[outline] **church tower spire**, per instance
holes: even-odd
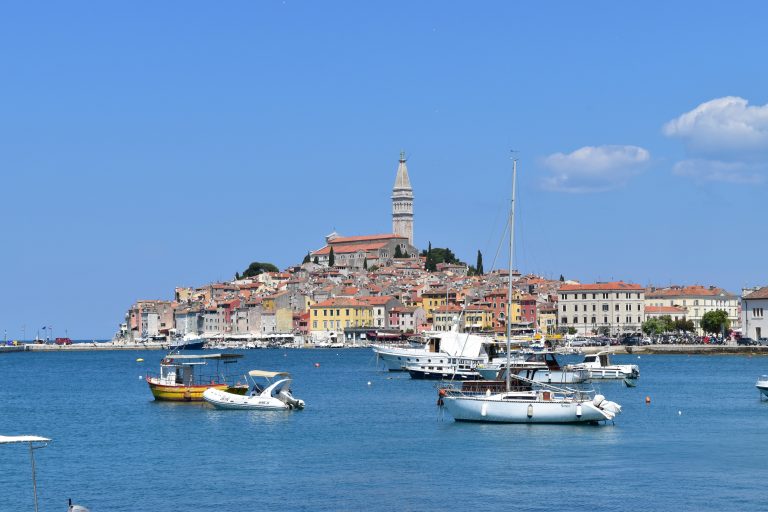
[[[393,228],[393,233],[402,236],[407,237],[410,245],[413,245],[413,193],[406,164],[405,152],[401,152],[397,172],[392,198],[393,206],[392,216]]]

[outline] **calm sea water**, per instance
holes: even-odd
[[[307,402],[306,410],[295,412],[218,411],[204,405],[155,403],[141,375],[158,369],[161,352],[16,353],[0,356],[0,434],[38,434],[54,439],[47,448],[36,451],[38,490],[41,512],[64,511],[69,497],[97,512],[131,510],[212,511],[297,510],[525,510],[536,511],[571,510],[766,510],[768,503],[764,474],[768,460],[768,401],[760,401],[754,382],[759,375],[768,373],[768,359],[730,356],[622,356],[616,361],[639,363],[642,374],[637,388],[627,388],[616,382],[599,384],[598,389],[625,409],[613,426],[490,425],[455,423],[436,406],[435,384],[377,370],[373,354],[369,350],[313,351],[256,350],[246,352],[242,369],[284,369],[294,374],[294,394]],[[29,455],[25,445],[0,446],[0,512],[33,510]]]

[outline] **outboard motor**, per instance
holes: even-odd
[[[289,406],[289,408],[294,409],[303,409],[305,405],[304,401],[299,399],[294,398],[291,394],[289,390],[283,388],[278,395],[279,399]]]
[[[84,506],[72,504],[72,500],[70,498],[68,501],[68,507],[67,512],[90,512],[90,510]]]

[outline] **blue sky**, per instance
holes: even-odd
[[[0,10],[0,189],[2,248],[0,259],[0,327],[11,339],[52,324],[57,335],[88,338],[110,337],[134,299],[171,298],[173,287],[229,278],[255,260],[288,266],[322,245],[323,236],[333,230],[348,235],[390,231],[390,196],[400,150],[406,150],[416,201],[415,244],[449,247],[470,262],[480,248],[489,267],[499,242],[510,184],[509,149],[520,150],[517,265],[522,271],[586,281],[620,279],[646,284],[715,284],[736,292],[744,285],[765,285],[768,100],[764,2],[529,3],[517,2],[286,2],[62,2],[5,4]]]

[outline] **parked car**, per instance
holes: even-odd
[[[768,346],[768,338],[764,337],[762,337],[757,340],[757,343],[762,346]]]
[[[746,346],[756,345],[757,343],[754,339],[747,337],[742,337],[737,340],[737,344],[739,345]]]

